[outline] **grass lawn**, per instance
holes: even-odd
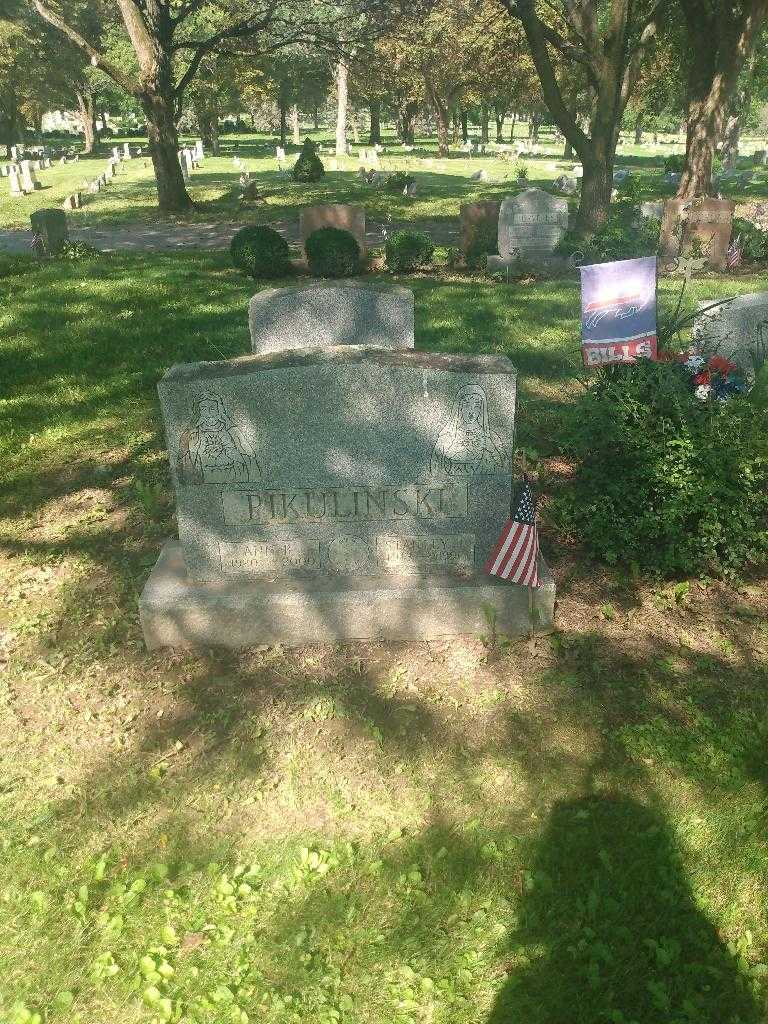
[[[341,159],[338,172],[329,170],[329,157],[324,154],[327,176],[316,185],[297,184],[278,169],[273,138],[263,135],[225,135],[220,157],[208,157],[192,176],[189,191],[198,208],[183,221],[255,221],[274,224],[286,219],[296,221],[301,207],[322,202],[363,202],[370,219],[405,221],[457,219],[461,202],[497,197],[518,189],[517,166],[494,155],[467,157],[456,149],[449,158],[439,159],[433,139],[419,139],[413,154],[406,153],[395,137],[385,137],[386,152],[380,160],[383,171],[406,170],[417,178],[418,190],[416,197],[393,196],[361,182],[357,176],[359,161],[357,155]],[[148,156],[122,163],[118,175],[100,194],[85,196],[85,206],[69,214],[72,226],[96,225],[107,227],[139,221],[158,221],[153,173]],[[66,197],[102,172],[112,145],[122,145],[122,139],[111,139],[101,147],[101,155],[38,172],[43,189],[25,198],[11,197],[0,184],[0,228],[28,227],[30,213],[41,207],[61,205]],[[670,196],[674,190],[662,182],[664,156],[681,151],[680,144],[634,146],[625,141],[617,157],[616,167],[630,167],[643,183],[647,199]],[[550,188],[552,181],[575,165],[573,161],[562,161],[562,145],[542,134],[542,155],[522,159],[528,171],[527,184]],[[724,186],[724,194],[740,203],[768,199],[768,168],[756,167],[754,180],[746,185]],[[267,201],[242,208],[239,202],[239,170],[232,161],[235,154],[258,181]],[[322,145],[332,145],[328,132],[310,132]],[[294,161],[299,148],[289,144],[286,149],[289,167]],[[480,169],[487,171],[489,181],[473,181],[470,177]],[[144,139],[129,139],[131,146],[147,145]],[[751,169],[751,160],[745,157],[739,165]]]
[[[0,651],[0,1021],[129,1024],[158,1021],[344,1024],[755,1024],[766,1020],[768,961],[768,770],[768,602],[762,577],[730,589],[710,580],[692,580],[689,590],[603,568],[544,525],[544,544],[559,581],[558,630],[552,637],[498,645],[490,638],[423,644],[145,653],[138,625],[136,599],[163,539],[175,531],[155,391],[158,376],[173,362],[236,355],[249,349],[245,305],[255,285],[234,273],[222,256],[129,256],[50,266],[15,280],[0,314]],[[562,410],[576,389],[578,292],[575,280],[505,286],[474,279],[414,279],[419,348],[508,353],[522,373],[519,434],[547,495],[568,477],[557,439]],[[694,281],[689,299],[760,289],[759,278]]]

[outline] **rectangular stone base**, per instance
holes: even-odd
[[[488,609],[494,609],[496,632],[517,636],[531,631],[545,632],[553,628],[555,587],[551,572],[542,559],[540,569],[541,586],[534,590],[483,576],[464,581],[445,576],[399,577],[326,577],[316,580],[287,580],[253,583],[198,583],[188,579],[179,541],[167,541],[143,591],[139,603],[141,622],[147,648],[217,646],[237,648],[260,644],[304,645],[310,643],[374,639],[421,640],[456,635],[475,635],[490,632]]]
[[[520,268],[521,264],[534,266],[548,273],[564,273],[574,268],[568,259],[560,256],[536,256],[509,257],[498,255],[489,255],[487,261],[487,272],[492,273],[509,271],[514,271]]]

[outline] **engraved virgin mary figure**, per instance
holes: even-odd
[[[245,482],[257,479],[261,476],[261,469],[250,445],[234,423],[221,398],[214,394],[204,394],[197,403],[197,418],[182,434],[179,441],[179,475],[183,483],[214,483]]]
[[[497,471],[504,468],[506,460],[503,442],[490,428],[486,395],[482,387],[475,385],[466,385],[457,392],[454,409],[450,420],[439,433],[431,459],[431,472],[452,477],[470,476],[476,473]]]

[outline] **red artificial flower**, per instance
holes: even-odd
[[[719,372],[724,375],[736,369],[737,365],[720,355],[715,355],[709,358],[708,365],[711,371]]]
[[[711,382],[711,375],[709,371],[705,370],[695,375],[693,379],[695,384],[698,386],[703,385],[709,385]]]

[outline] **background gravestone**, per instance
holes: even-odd
[[[698,239],[709,266],[721,270],[725,268],[725,258],[731,235],[735,204],[732,200],[708,198],[691,199],[670,199],[665,202],[660,237],[660,248],[664,257],[672,258],[688,252],[693,239]]]
[[[401,286],[371,285],[349,280],[315,282],[280,288],[266,289],[253,296],[249,304],[249,320],[252,350],[257,353],[307,347],[330,347],[338,345],[366,345],[393,348],[414,348],[414,297],[410,290]]]
[[[67,221],[65,211],[59,209],[49,208],[33,212],[30,217],[32,231],[41,235],[46,252],[51,255],[58,253],[69,240]]]
[[[707,354],[720,354],[732,360],[743,373],[751,373],[754,368],[754,357],[768,359],[768,291],[741,295],[730,301],[714,307],[707,312],[700,312],[718,300],[711,299],[698,302],[699,315],[694,322],[694,339]]]
[[[514,196],[508,196],[502,201],[499,216],[498,243],[499,257],[491,256],[488,260],[488,270],[493,271],[512,265],[519,259],[546,262],[554,256],[554,249],[568,228],[568,202],[563,198],[555,197],[539,188],[530,188]]]
[[[314,231],[324,227],[333,227],[348,231],[355,237],[360,248],[361,259],[366,256],[366,220],[364,207],[358,205],[340,204],[322,204],[303,209],[300,214],[300,235],[302,248],[304,248],[307,237]]]
[[[370,637],[424,637],[483,631],[485,604],[498,616],[498,628],[511,633],[530,629],[532,606],[545,627],[552,622],[555,589],[545,567],[543,585],[535,591],[486,577],[481,571],[510,512],[516,373],[508,358],[495,356],[470,357],[347,346],[321,351],[302,350],[172,367],[158,386],[177,501],[180,543],[167,545],[140,599],[141,617],[148,645],[214,643],[231,645]]]
[[[483,200],[460,205],[460,245],[465,257],[475,244],[486,238],[495,242],[498,235],[498,222],[501,203],[497,200]]]

